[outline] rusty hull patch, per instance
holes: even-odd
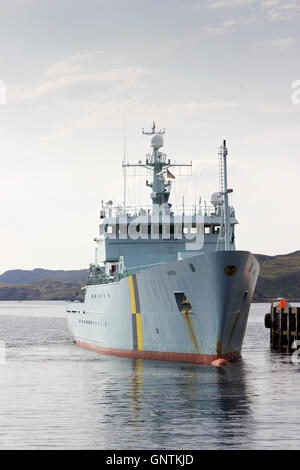
[[[194,346],[194,348],[197,354],[200,354],[199,346],[197,340],[196,336],[193,329],[191,318],[188,313],[183,313],[182,315],[184,318],[188,327],[188,330]]]
[[[238,311],[235,318],[231,332],[225,349],[225,351],[226,353],[230,345],[234,332],[236,328],[237,323],[241,313],[242,312]]]

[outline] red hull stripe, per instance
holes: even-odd
[[[156,351],[145,351],[129,350],[106,348],[87,343],[77,340],[76,344],[87,349],[99,352],[103,354],[111,355],[121,357],[137,358],[170,361],[185,362],[202,363],[209,364],[213,361],[220,358],[225,359],[229,361],[236,359],[240,356],[240,351],[237,351],[220,355],[189,354],[189,353],[162,352]]]

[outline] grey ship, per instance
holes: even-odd
[[[219,191],[212,194],[210,206],[186,206],[176,207],[169,203],[173,174],[170,169],[174,167],[191,165],[176,165],[161,150],[165,130],[157,131],[154,122],[151,131],[142,133],[151,136],[152,153],[136,165],[123,162],[124,174],[130,166],[144,168],[152,172],[152,181],[145,184],[150,187],[152,203],[150,207],[131,208],[126,206],[126,197],[122,206],[114,207],[112,201],[101,205],[99,233],[96,243],[95,263],[91,264],[85,291],[84,302],[73,302],[67,306],[69,327],[77,344],[102,353],[126,357],[173,361],[185,361],[221,365],[240,356],[251,302],[259,273],[259,265],[254,255],[249,252],[235,250],[235,226],[238,222],[233,207],[229,206],[228,195],[232,190],[227,188],[227,153],[226,141],[221,145],[219,153]]]

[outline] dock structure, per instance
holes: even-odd
[[[265,324],[266,328],[270,328],[270,347],[272,351],[283,352],[293,352],[297,347],[294,343],[295,341],[300,340],[300,307],[291,306],[282,298],[271,304],[271,312],[265,315]]]

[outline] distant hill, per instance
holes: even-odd
[[[84,269],[80,270],[49,270],[38,268],[33,270],[12,270],[4,272],[0,277],[0,300],[74,300],[78,298],[78,294],[82,295],[81,287],[87,281],[88,270]],[[254,301],[268,301],[273,298],[282,297],[293,301],[300,300],[300,250],[293,253],[284,255],[270,256],[259,254],[256,256],[260,264],[260,273],[254,297]]]
[[[87,279],[88,271],[87,269],[77,270],[50,270],[39,268],[31,270],[22,270],[20,269],[7,271],[0,275],[0,283],[11,284],[25,284],[34,282],[42,279],[46,279],[58,281],[72,281],[84,283]]]
[[[254,300],[259,301],[273,298],[282,297],[292,300],[300,300],[300,251],[296,251],[285,255],[268,256],[264,255],[256,255],[260,265],[260,275],[257,283]]]
[[[42,279],[32,283],[22,284],[0,284],[0,300],[71,300],[75,300],[82,297],[82,290],[81,292],[82,283],[74,281],[58,281],[47,279]]]

